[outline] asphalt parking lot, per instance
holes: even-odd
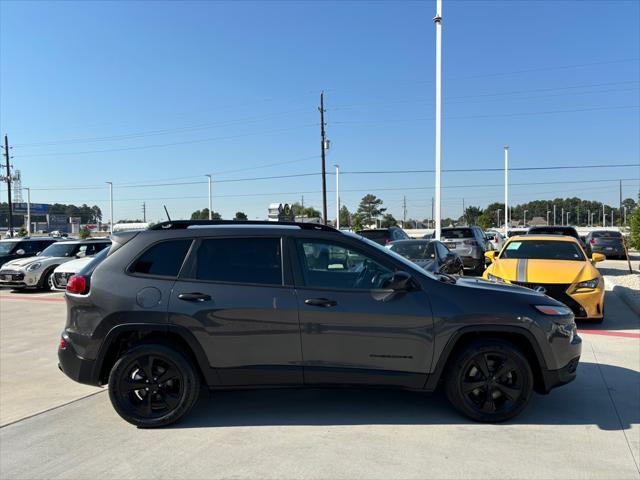
[[[535,395],[527,410],[515,420],[499,425],[478,424],[461,417],[449,406],[443,395],[385,390],[343,389],[274,390],[219,392],[202,396],[193,413],[182,423],[160,430],[139,430],[121,420],[112,409],[106,391],[74,383],[57,370],[57,346],[65,315],[64,299],[61,293],[18,293],[0,290],[0,478],[6,478],[349,478],[587,478],[638,479],[640,473],[640,318],[613,289],[606,294],[606,319],[602,325],[579,324],[584,342],[578,380],[545,396]],[[601,268],[612,276],[624,271],[627,262],[606,261]]]

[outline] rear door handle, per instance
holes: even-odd
[[[186,301],[195,302],[201,302],[210,301],[212,297],[210,295],[196,292],[192,292],[190,293],[182,293],[178,294],[178,299]]]
[[[307,299],[303,302],[308,305],[314,306],[329,307],[336,306],[337,302],[336,301],[324,298],[310,298],[312,299]]]

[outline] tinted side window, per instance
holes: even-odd
[[[26,254],[34,254],[42,250],[44,248],[40,248],[39,242],[31,241],[27,241],[25,242],[20,242],[20,244],[19,248],[20,248],[24,249]]]
[[[197,251],[194,276],[196,280],[200,280],[235,283],[282,285],[282,258],[279,238],[257,238],[235,238],[203,239]]]
[[[134,264],[131,269],[132,272],[144,274],[168,276],[177,276],[189,248],[191,244],[191,240],[177,240],[162,242],[154,245],[145,252]]]
[[[449,249],[444,245],[440,243],[436,243],[437,251],[440,258],[445,258],[448,254],[449,253]]]
[[[364,290],[382,288],[393,275],[393,271],[366,256],[359,252],[331,242],[319,240],[297,240],[298,250],[305,286],[316,288],[360,289]]]

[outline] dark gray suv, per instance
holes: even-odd
[[[247,222],[174,221],[156,225],[148,231],[115,233],[110,250],[102,252],[76,276],[70,278],[66,293],[68,316],[59,347],[60,369],[75,381],[95,385],[107,384],[114,409],[128,422],[144,428],[171,424],[185,415],[196,402],[201,384],[211,389],[337,385],[390,386],[429,392],[443,384],[448,398],[459,411],[477,421],[501,422],[518,414],[527,405],[533,390],[544,393],[575,378],[581,347],[572,312],[562,304],[534,290],[475,279],[428,273],[397,254],[357,235],[314,224]]]

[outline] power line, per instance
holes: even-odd
[[[525,171],[548,170],[578,169],[591,168],[607,168],[630,167],[636,167],[640,166],[640,163],[633,163],[631,164],[610,164],[588,165],[562,166],[534,167],[517,167],[509,168],[509,171]],[[367,171],[345,171],[340,173],[349,174],[403,174],[426,173],[433,173],[434,169],[428,169],[424,170],[389,170]],[[455,173],[504,171],[504,168],[477,168],[473,169],[442,169],[441,172]]]

